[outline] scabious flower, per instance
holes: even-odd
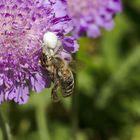
[[[113,17],[116,13],[121,12],[122,9],[121,2],[120,0],[67,0],[68,6],[69,15],[70,15],[73,21],[74,29],[73,33],[75,37],[79,37],[83,35],[87,35],[89,37],[95,38],[99,36],[100,36],[101,32],[100,33],[101,28],[103,28],[107,30],[111,30],[113,27],[114,26]]]
[[[63,50],[65,51],[69,50],[73,53],[77,50],[78,46],[74,38],[70,36],[64,36],[72,30],[71,21],[68,15],[66,9],[66,5],[64,1],[58,0],[56,1],[48,0],[1,0],[0,3],[0,104],[4,101],[8,101],[12,100],[19,104],[23,104],[27,102],[29,95],[29,91],[32,90],[36,92],[40,92],[44,88],[49,86],[50,82],[48,78],[42,73],[41,68],[39,61],[42,49],[41,47],[44,33],[48,32],[46,31],[54,32],[65,46]],[[72,41],[72,45],[68,43]]]

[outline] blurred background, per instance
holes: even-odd
[[[50,98],[51,88],[45,90],[40,94],[32,93],[27,104],[23,105],[18,105],[14,103],[3,103],[0,108],[3,112],[3,114],[11,129],[12,140],[140,140],[140,26],[140,0],[132,0],[134,1],[123,0],[123,13],[115,16],[115,28],[110,32],[102,30],[102,36],[97,39],[82,38],[79,40],[80,46],[79,52],[74,56],[76,60],[76,70],[75,75],[76,87],[72,97],[66,98],[62,98],[60,102],[56,103],[53,103]],[[0,140],[3,140],[2,135],[2,131],[0,128]]]

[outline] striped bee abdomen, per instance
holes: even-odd
[[[67,77],[67,79],[61,81],[62,91],[62,95],[63,97],[67,97],[71,95],[73,93],[74,85],[74,81],[72,73],[71,73],[69,77]]]

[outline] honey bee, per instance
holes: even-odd
[[[51,96],[52,100],[55,102],[59,101],[58,95],[57,94],[58,88],[61,88],[62,94],[63,97],[67,97],[71,95],[73,93],[74,85],[74,77],[72,72],[67,61],[60,57],[59,52],[62,46],[59,44],[62,44],[58,41],[55,45],[57,46],[55,47],[49,47],[48,44],[46,44],[44,43],[42,54],[41,58],[40,59],[42,67],[46,68],[45,69],[48,73],[49,77],[53,83],[54,84],[52,89]]]

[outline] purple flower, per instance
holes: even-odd
[[[0,3],[0,104],[4,101],[8,101],[12,100],[20,104],[23,104],[27,102],[29,95],[29,91],[32,90],[36,92],[39,92],[46,87],[50,86],[50,82],[46,75],[43,74],[41,68],[39,61],[42,49],[41,47],[44,33],[48,31],[54,32],[65,46],[64,50],[70,49],[71,52],[75,52],[77,49],[77,44],[73,38],[64,35],[68,33],[72,30],[71,24],[71,20],[67,14],[65,1],[58,0],[54,3],[52,0],[46,1],[48,0],[1,0]],[[68,42],[71,40],[72,44],[71,46]],[[69,38],[69,40],[66,39]]]
[[[67,0],[68,6],[69,15],[70,15],[73,21],[74,28],[73,33],[75,37],[79,37],[83,35],[86,35],[93,38],[100,36],[101,32],[100,33],[101,28],[105,28],[106,30],[110,30],[113,28],[114,24],[113,20],[113,16],[117,13],[122,11],[122,8],[120,0]]]

